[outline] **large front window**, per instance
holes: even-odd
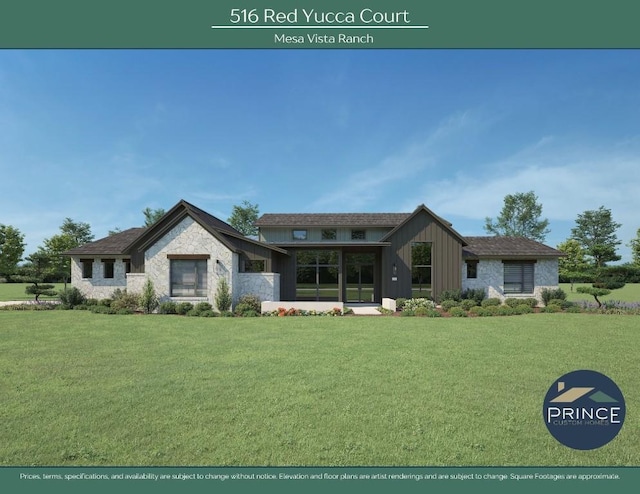
[[[339,251],[335,250],[311,250],[307,251],[298,251],[296,262],[296,300],[337,301],[339,293],[338,279],[339,267]]]
[[[170,295],[174,297],[203,297],[207,296],[207,259],[170,259],[171,281],[171,290]]]
[[[413,298],[430,298],[432,294],[432,245],[430,242],[415,242],[411,244],[411,255],[412,295]]]
[[[534,262],[504,262],[504,294],[529,294],[533,293],[534,287]]]

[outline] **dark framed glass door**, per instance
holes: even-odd
[[[375,254],[371,253],[346,253],[345,258],[346,271],[345,298],[346,303],[370,303],[374,301],[374,274]]]

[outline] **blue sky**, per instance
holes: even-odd
[[[552,228],[546,243],[553,246],[567,238],[579,212],[605,205],[622,226],[617,235],[626,245],[640,225],[640,51],[627,50],[119,50],[0,50],[0,223],[14,225],[26,235],[28,254],[57,231],[65,217],[90,223],[97,239],[112,229],[142,225],[144,207],[168,209],[183,198],[226,221],[234,204],[247,200],[258,204],[261,212],[409,212],[422,203],[451,222],[462,235],[482,235],[485,216],[497,217],[506,194],[535,190]],[[619,252],[629,261],[629,249],[623,244]]]

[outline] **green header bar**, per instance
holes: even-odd
[[[436,1],[376,0],[361,1],[263,0],[111,0],[107,2],[95,0],[10,0],[4,2],[0,19],[0,48],[327,48],[338,49],[369,48],[640,48],[640,30],[637,25],[640,12],[640,3],[635,0],[481,0]]]
[[[193,493],[241,494],[248,493],[318,493],[349,494],[363,492],[370,494],[394,492],[415,493],[435,492],[440,493],[531,493],[560,494],[602,492],[635,492],[640,484],[640,468],[571,467],[563,468],[535,467],[470,467],[462,468],[408,467],[404,468],[370,467],[323,468],[283,467],[251,468],[123,467],[94,468],[13,467],[0,469],[0,485],[4,492],[18,492],[26,494],[79,493],[158,494],[182,492]]]

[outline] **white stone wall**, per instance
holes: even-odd
[[[238,273],[238,281],[236,286],[239,287],[236,293],[237,297],[234,300],[234,304],[241,295],[256,295],[263,301],[280,301],[280,274],[276,273]]]
[[[215,306],[214,298],[219,280],[223,277],[227,279],[231,293],[234,294],[238,261],[238,255],[231,251],[190,217],[186,217],[145,252],[145,272],[147,276],[153,283],[157,294],[161,301],[170,300],[181,301],[187,299],[179,297],[170,297],[170,261],[167,256],[171,254],[209,254],[211,258],[207,259],[207,289],[208,293],[206,297],[189,297],[188,301],[207,301]]]
[[[542,302],[541,294],[542,290],[546,288],[554,289],[558,287],[558,263],[557,259],[538,259],[534,266],[534,290],[533,294],[504,294],[504,266],[501,260],[482,259],[478,262],[477,271],[477,278],[468,280],[466,266],[463,267],[462,290],[471,289],[484,288],[488,298],[499,298],[503,300],[507,298],[523,298],[534,297]]]
[[[123,256],[105,256],[105,258],[115,259],[114,268],[114,278],[104,278],[104,263],[101,262],[101,257],[94,258],[92,278],[83,278],[82,264],[79,257],[72,257],[71,262],[71,285],[79,289],[87,298],[103,299],[111,297],[112,293],[117,289],[124,289],[127,287],[126,276],[126,265],[123,261]],[[87,259],[84,255],[82,258]]]
[[[146,273],[129,273],[126,275],[127,291],[130,293],[142,293],[143,289],[146,279]]]

